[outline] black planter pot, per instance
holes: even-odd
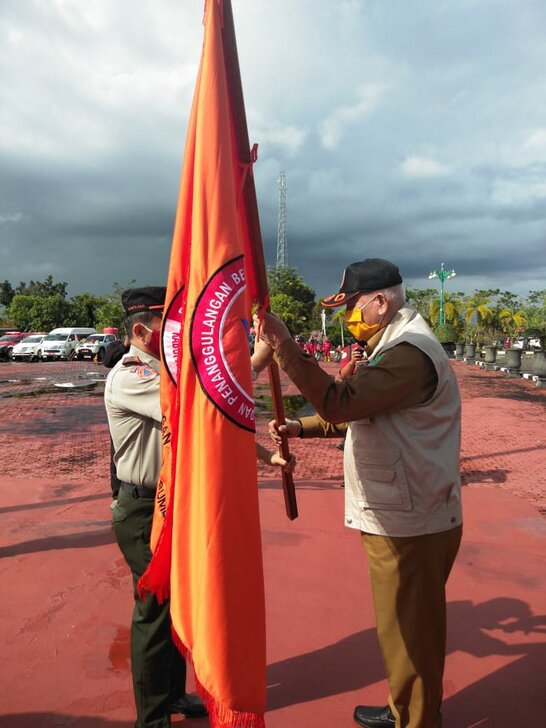
[[[475,360],[476,348],[476,344],[472,343],[465,345],[465,358],[467,362],[472,362]]]
[[[455,356],[458,361],[462,360],[464,355],[464,344],[462,343],[456,343],[455,346]]]
[[[485,351],[484,362],[487,364],[494,364],[496,359],[497,347],[492,345],[484,346],[484,353]]]
[[[538,376],[542,380],[546,380],[546,351],[543,350],[539,351],[535,351],[533,355],[533,373]]]
[[[519,374],[521,367],[521,363],[522,349],[507,349],[506,352],[506,366],[509,370],[510,374]]]

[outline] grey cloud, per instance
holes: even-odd
[[[458,269],[456,286],[469,291],[477,284],[525,292],[546,278],[546,202],[544,149],[525,143],[544,123],[546,5],[540,0],[472,0],[401,3],[387,0],[332,2],[328,0],[233,0],[251,141],[260,142],[260,158],[255,171],[267,262],[275,263],[279,171],[288,172],[288,258],[321,296],[334,290],[345,264],[367,255],[396,259],[407,279],[428,287],[427,271],[443,262]],[[161,282],[165,279],[189,109],[202,40],[202,3],[140,1],[137,13],[127,0],[53,4],[5,0],[0,17],[0,39],[5,53],[0,64],[0,88],[5,110],[0,120],[0,258],[3,277],[14,281],[50,273],[70,283],[69,293],[109,291],[113,281]],[[405,159],[433,161],[445,174],[426,177],[402,173]],[[382,89],[372,105],[359,107],[364,88]],[[327,148],[320,142],[328,118],[332,123]]]

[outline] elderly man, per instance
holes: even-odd
[[[327,307],[346,306],[346,327],[367,350],[368,366],[356,368],[354,374],[341,382],[334,380],[294,343],[283,323],[271,314],[265,315],[260,335],[275,351],[278,362],[319,414],[286,423],[288,436],[313,437],[335,437],[348,433],[344,453],[346,526],[359,530],[367,552],[378,635],[390,689],[387,707],[356,706],[353,719],[364,728],[439,728],[441,721],[442,682],[445,658],[446,626],[445,585],[460,544],[462,523],[459,465],[460,439],[460,399],[457,384],[446,354],[421,316],[406,304],[399,268],[387,260],[369,259],[350,265],[344,272],[340,291],[321,301]]]

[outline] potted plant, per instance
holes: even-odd
[[[441,324],[437,324],[433,329],[434,333],[449,357],[452,357],[455,350],[457,335],[454,326],[450,323],[445,323]]]
[[[538,326],[533,327],[528,329],[524,332],[524,336],[530,339],[535,338],[539,339],[540,343],[540,350],[535,350],[533,356],[533,373],[538,376],[542,380],[546,379],[546,321]]]

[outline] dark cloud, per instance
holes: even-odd
[[[544,119],[546,5],[540,0],[507,1],[473,0],[403,3],[384,1],[233,0],[251,140],[260,142],[260,158],[255,170],[266,259],[272,265],[276,260],[278,173],[285,169],[288,180],[288,259],[321,296],[335,289],[346,264],[366,256],[388,257],[399,264],[407,281],[422,288],[435,285],[426,276],[443,261],[457,270],[456,288],[469,291],[476,287],[509,288],[519,293],[546,286],[546,123]],[[144,0],[136,8],[129,0],[49,3],[5,0],[0,16],[2,114],[0,118],[0,276],[16,282],[51,274],[70,283],[69,293],[109,291],[113,282],[159,283],[165,281],[187,122],[202,39],[202,4]]]

